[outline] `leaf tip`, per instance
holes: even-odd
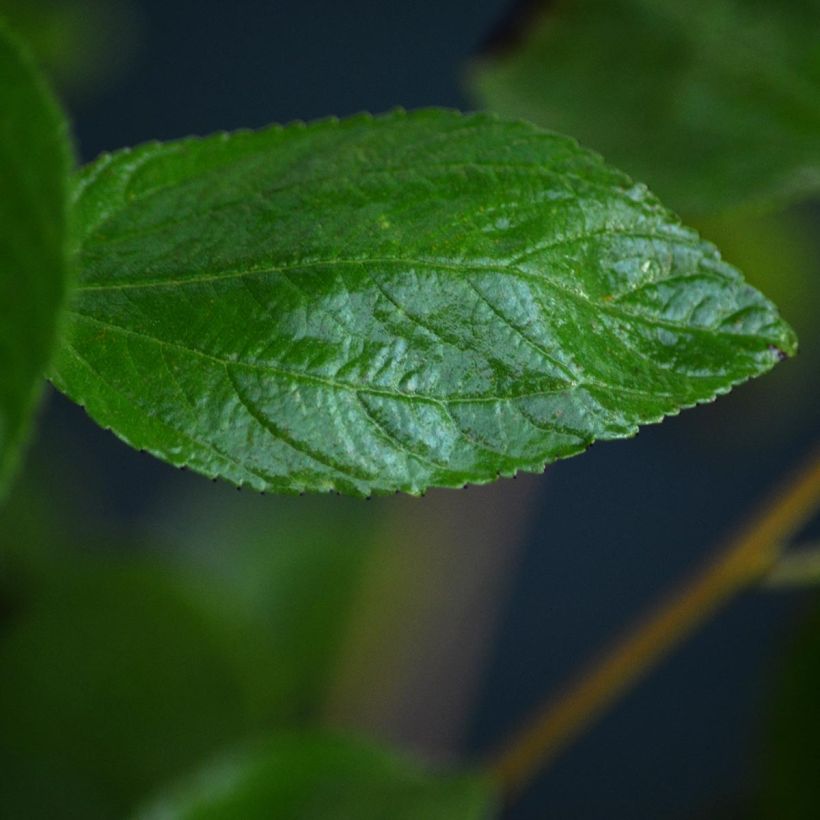
[[[792,347],[789,351],[783,349],[777,345],[771,344],[768,347],[769,351],[773,353],[777,361],[781,362],[792,357],[796,351],[796,348]]]

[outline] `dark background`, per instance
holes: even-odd
[[[607,644],[610,639],[698,566],[784,471],[799,460],[817,434],[819,401],[813,382],[815,335],[803,336],[804,356],[725,398],[645,430],[635,440],[594,446],[584,457],[556,465],[534,483],[533,500],[520,528],[525,534],[500,609],[500,618],[457,751],[465,758],[482,757],[527,715],[528,711]],[[79,153],[86,162],[101,152],[144,141],[369,110],[436,105],[470,108],[461,83],[466,60],[485,41],[510,4],[501,0],[324,0],[247,0],[243,2],[144,0],[133,5],[133,56],[115,81],[97,94],[70,98]],[[765,763],[768,703],[784,646],[811,599],[808,594],[752,591],[736,600],[562,756],[509,813],[509,818],[655,818],[748,816]],[[177,494],[196,493],[218,505],[225,489],[131,451],[56,394],[49,399],[38,450],[48,446],[57,460],[70,461],[78,513],[87,526],[121,527],[133,532],[162,532],[161,512]],[[803,206],[792,217],[804,226],[816,225],[816,211]],[[444,495],[458,516],[459,494]],[[394,502],[387,498],[367,508],[382,511]],[[299,498],[288,509],[298,516]]]

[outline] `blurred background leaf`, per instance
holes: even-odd
[[[648,185],[667,204],[687,215],[737,209],[742,205],[778,205],[820,190],[820,39],[817,35],[820,6],[816,0],[693,0],[530,0],[519,4],[516,24],[502,28],[503,38],[472,66],[468,81],[479,103],[499,113],[521,117],[578,138],[582,143],[603,153],[606,159]]]
[[[221,504],[219,520],[202,503],[176,504],[176,518],[168,522],[168,541],[141,539],[139,535],[87,535],[77,547],[70,519],[46,501],[47,469],[35,459],[29,478],[18,487],[0,518],[0,751],[0,788],[4,818],[117,817],[132,809],[145,795],[222,747],[276,728],[318,721],[361,569],[371,547],[337,517],[317,516],[299,522],[245,514]],[[176,522],[190,514],[198,519],[183,539],[174,540]]]
[[[42,66],[72,103],[93,96],[116,82],[129,67],[138,44],[141,25],[138,6],[129,0],[0,0],[0,18],[4,18],[13,29],[28,42]]]
[[[162,569],[134,559],[97,562],[74,555],[24,584],[18,580],[14,587],[16,599],[5,616],[0,645],[0,663],[5,671],[0,686],[0,733],[3,737],[1,771],[4,815],[13,818],[116,816],[129,808],[146,790],[221,745],[244,735],[251,727],[252,705],[242,652],[255,653],[257,662],[266,660],[250,634],[232,619],[197,602]]]
[[[319,734],[294,734],[276,737],[256,749],[236,754],[206,768],[170,795],[139,815],[142,820],[269,820],[273,817],[294,820],[490,820],[494,801],[489,785],[477,776],[430,771],[413,760],[351,738]]]
[[[358,605],[359,591],[369,563],[378,559],[377,540],[372,529],[372,510],[345,503],[345,499],[333,498],[328,505],[315,498],[279,498],[239,492],[217,483],[204,495],[198,481],[158,504],[156,534],[169,545],[161,555],[187,568],[205,586],[220,588],[233,607],[263,631],[277,673],[265,682],[261,695],[276,722],[312,720],[323,705],[336,670],[351,615]]]
[[[26,44],[9,30],[0,18],[0,190],[0,370],[0,500],[5,495],[31,428],[32,418],[43,391],[43,374],[51,360],[63,304],[68,289],[69,263],[67,251],[68,179],[73,160],[66,120],[50,89],[34,63]]]

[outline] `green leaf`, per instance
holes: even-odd
[[[0,767],[0,816],[5,820],[51,820],[58,818],[112,818],[126,816],[159,788],[220,751],[264,732],[317,722],[326,711],[329,692],[371,546],[362,537],[365,507],[334,498],[263,498],[224,487],[209,494],[208,510],[200,502],[190,507],[174,494],[158,517],[171,540],[147,546],[137,541],[72,542],[72,518],[55,512],[66,453],[40,441],[26,469],[47,466],[52,474],[22,476],[0,513]]]
[[[65,231],[70,154],[66,124],[52,96],[30,58],[0,22],[0,200],[0,496],[7,487],[29,429],[31,417],[42,389],[43,375],[52,354],[58,311],[63,301],[67,275]]]
[[[336,490],[360,495],[486,482],[581,452],[594,440],[632,436],[639,426],[726,391],[731,385],[765,371],[796,347],[795,337],[770,304],[645,190],[570,140],[524,123],[438,110],[427,110],[193,139],[106,155],[82,173],[76,186],[77,248],[82,277],[54,377],[57,386],[125,440],[170,462],[265,491]]]
[[[650,186],[676,209],[691,214],[734,208],[742,204],[773,205],[820,191],[820,5],[819,0],[786,0],[776,3],[751,0],[571,0],[551,3],[533,3],[538,12],[517,43],[480,59],[468,76],[472,90],[482,105],[503,114],[524,117],[544,126],[571,133]]]
[[[160,565],[121,556],[98,559],[76,554],[62,561],[41,559],[43,566],[4,567],[0,595],[4,616],[0,624],[0,792],[4,818],[119,817],[132,810],[151,792],[168,779],[177,777],[226,744],[239,742],[259,728],[258,699],[264,681],[275,686],[278,659],[270,652],[259,624],[246,624],[233,608]]]
[[[128,65],[133,54],[139,27],[139,17],[131,0],[0,0],[0,15],[28,45],[53,82],[73,100],[86,99],[89,95],[113,85]]]
[[[768,295],[780,308],[801,340],[800,355],[788,367],[778,368],[768,378],[758,380],[729,401],[722,402],[700,431],[715,447],[713,455],[727,458],[726,448],[746,448],[751,440],[757,440],[762,448],[782,448],[795,431],[817,418],[817,407],[812,390],[806,390],[806,384],[813,384],[820,369],[820,327],[816,321],[820,308],[820,235],[817,230],[817,218],[810,205],[785,211],[754,214],[729,212],[698,220],[693,223],[700,233],[718,246],[724,258],[742,270],[748,282]]]
[[[489,785],[478,776],[435,773],[415,762],[360,741],[327,734],[292,735],[278,737],[259,749],[234,756],[206,769],[181,788],[139,815],[140,820],[269,820],[276,817],[294,820],[409,820],[488,820],[492,815],[494,800]]]

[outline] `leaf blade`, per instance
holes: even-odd
[[[482,778],[472,775],[433,772],[413,761],[359,740],[329,733],[310,732],[277,736],[255,749],[240,753],[200,772],[198,776],[137,816],[143,820],[205,820],[209,818],[263,818],[283,816],[305,820],[309,818],[380,818],[388,816],[403,820],[489,820],[495,801],[490,786]]]
[[[4,112],[0,126],[0,262],[0,394],[0,496],[6,490],[28,434],[32,414],[42,391],[43,375],[53,349],[58,313],[64,299],[68,267],[65,246],[68,177],[71,160],[66,121],[29,55],[0,21],[0,108]]]
[[[768,368],[796,346],[793,335],[770,304],[647,192],[567,138],[490,116],[427,110],[367,116],[142,147],[103,158],[79,176],[76,200],[81,277],[66,342],[54,374],[56,385],[124,439],[173,463],[269,491],[335,490],[359,495],[485,482],[580,452],[594,440],[632,435],[641,424],[707,399]]]

